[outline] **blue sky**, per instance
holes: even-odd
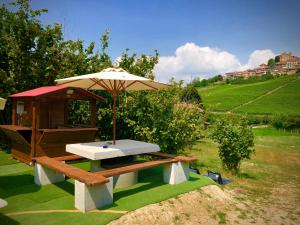
[[[143,0],[136,1],[130,0],[123,1],[81,0],[32,0],[32,8],[48,8],[49,12],[41,17],[42,23],[49,24],[56,22],[64,24],[64,34],[66,39],[81,39],[86,42],[97,41],[105,29],[109,29],[111,39],[109,52],[113,58],[118,57],[127,47],[134,53],[152,54],[156,48],[162,57],[164,71],[173,64],[183,64],[171,73],[175,75],[179,73],[185,73],[190,76],[207,76],[211,73],[223,72],[232,69],[250,66],[250,56],[256,50],[266,50],[259,53],[257,58],[269,57],[273,54],[278,54],[284,51],[290,51],[300,56],[300,0],[287,0],[283,1],[273,0],[248,0],[229,0],[219,1],[215,0],[181,1],[161,1],[153,0],[149,1]],[[225,61],[229,58],[230,62],[223,66],[215,69],[213,65],[209,68],[203,70],[188,59],[197,58],[207,64],[219,64],[219,60]],[[190,66],[198,68],[192,69],[186,69]],[[205,56],[208,51],[208,57]]]

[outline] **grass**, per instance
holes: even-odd
[[[219,222],[219,224],[226,224],[226,213],[222,212],[219,212],[215,215],[217,215]]]
[[[0,224],[6,225],[21,224],[41,224],[45,225],[66,224],[105,224],[121,216],[123,214],[91,212],[85,214],[74,212],[63,212],[44,214],[6,215],[10,213],[26,211],[41,210],[59,210],[74,209],[74,181],[70,179],[64,182],[43,186],[41,187],[34,184],[34,175],[33,168],[10,159],[10,155],[0,151],[0,197],[4,199],[8,202],[8,206],[4,208],[0,209]],[[129,188],[119,189],[114,190],[114,204],[106,209],[131,211],[149,204],[159,202],[176,196],[182,193],[191,191],[212,183],[208,178],[193,174],[188,182],[176,185],[163,184],[163,175],[162,166],[150,169],[139,172],[139,183]],[[88,162],[75,165],[81,168],[88,168]]]
[[[266,114],[277,114],[300,115],[300,92],[298,91],[300,83],[299,74],[297,75],[291,75],[261,82],[246,84],[229,84],[217,85],[198,89],[206,108],[212,111],[224,112],[233,110],[235,112],[243,113]],[[268,95],[265,94],[287,83],[287,85]],[[242,105],[257,98],[263,95],[263,97],[247,105]],[[239,105],[240,107],[235,110]]]
[[[241,166],[241,172],[239,177],[234,176],[222,169],[222,165],[218,155],[218,150],[217,145],[208,139],[204,139],[194,146],[191,152],[199,157],[198,167],[203,174],[208,169],[221,172],[223,176],[235,181],[227,185],[234,187],[247,189],[251,193],[253,198],[261,197],[265,197],[269,195],[273,187],[284,184],[290,184],[294,185],[300,189],[300,160],[300,134],[275,130],[274,128],[257,128],[253,129],[255,136],[255,153],[250,160],[244,160]]]
[[[277,113],[288,115],[299,115],[300,113],[299,108],[300,110],[300,93],[299,89],[300,85],[300,76],[297,80],[291,83],[275,92],[248,105],[243,106],[235,111],[238,112],[256,113],[263,114],[271,114],[275,112]]]

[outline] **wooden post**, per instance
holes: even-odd
[[[112,95],[113,93],[113,143],[115,146],[116,138],[116,105],[117,91],[116,80],[114,80],[114,85]]]
[[[30,160],[32,160],[32,159],[35,155],[36,143],[37,124],[37,104],[34,102],[31,103],[32,113],[32,127],[31,144],[31,158]]]
[[[12,109],[12,125],[17,125],[17,111],[16,113],[17,107],[17,101],[15,100],[13,100]]]
[[[113,93],[113,143],[115,146],[116,136],[116,100],[117,94],[115,93]]]
[[[91,100],[90,102],[91,118],[91,125],[92,127],[96,127],[97,116],[96,109],[96,100]]]

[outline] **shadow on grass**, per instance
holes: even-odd
[[[140,171],[139,176],[139,182],[141,183],[145,183],[144,185],[129,189],[119,191],[115,193],[114,194],[114,201],[116,201],[122,198],[127,196],[136,194],[140,192],[146,191],[166,184],[163,179],[163,171],[162,167],[159,167],[150,169]],[[190,176],[189,181],[190,182],[195,182],[199,180],[200,178]]]
[[[4,215],[0,213],[0,225],[16,225],[20,224],[19,222],[14,220],[11,218]]]
[[[147,183],[144,185],[140,186],[136,188],[131,189],[117,192],[118,193],[114,193],[114,201],[116,201],[120,199],[121,198],[131,195],[141,192],[157,187],[161,185],[164,185],[164,183],[160,182],[150,182],[152,183]]]
[[[57,187],[62,189],[68,193],[72,195],[74,195],[74,183],[68,182],[67,180],[63,182],[53,183],[53,185],[57,186]]]
[[[243,172],[239,174],[240,179],[241,178],[250,179],[257,180],[258,179],[257,176],[256,176],[253,174],[245,172]]]
[[[33,175],[27,174],[21,174],[17,175],[5,176],[0,176],[0,194],[2,198],[7,198],[11,196],[28,193],[35,192],[39,191],[41,187],[35,184]]]

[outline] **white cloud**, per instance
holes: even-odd
[[[160,81],[168,81],[172,76],[177,80],[181,80],[190,81],[191,78],[199,77],[206,77],[210,75],[222,73],[229,70],[237,68],[241,66],[238,60],[234,55],[229,53],[225,51],[208,47],[201,47],[193,43],[186,43],[186,44],[177,48],[175,52],[175,56],[163,56],[159,58],[159,63],[156,65],[155,70],[156,78]]]
[[[265,50],[256,50],[254,51],[250,54],[247,66],[250,68],[254,68],[259,66],[259,65],[263,63],[267,63],[270,58],[274,58],[275,56],[275,55],[271,50],[267,49]]]
[[[216,48],[204,47],[199,46],[193,43],[186,43],[175,50],[175,55],[171,56],[163,56],[159,57],[159,63],[155,67],[155,71],[156,79],[160,81],[167,82],[173,77],[177,80],[185,80],[183,81],[188,82],[193,78],[199,77],[204,78],[217,74],[223,74],[229,71],[244,69],[253,68],[257,66],[262,63],[266,63],[268,59],[274,57],[274,53],[270,50],[257,50],[253,51],[249,57],[248,64],[242,65],[236,56],[226,51],[222,51]]]

